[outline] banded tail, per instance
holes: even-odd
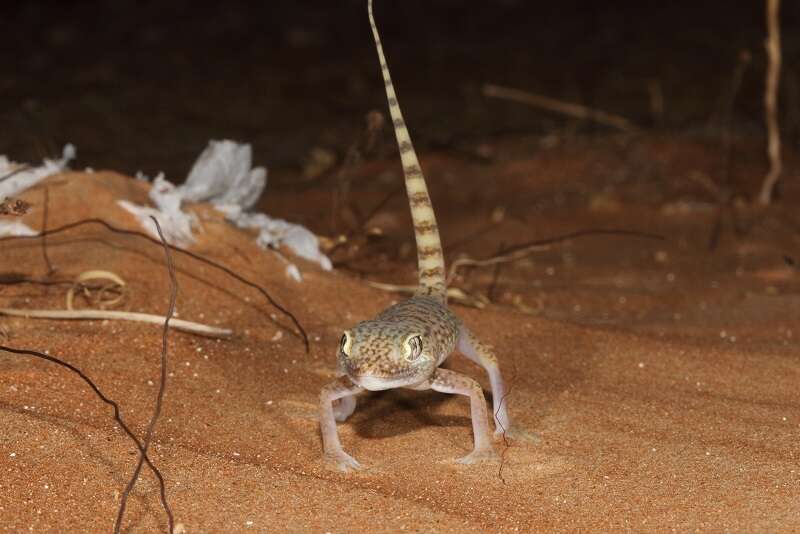
[[[373,14],[372,0],[368,0],[368,11],[370,23],[375,42],[385,86],[388,103],[401,158],[417,247],[419,278],[419,293],[438,297],[446,302],[446,290],[444,257],[435,216],[424,178],[395,94],[390,74]]]

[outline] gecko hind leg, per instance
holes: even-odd
[[[539,441],[538,436],[512,425],[507,408],[507,391],[499,367],[498,360],[490,348],[484,344],[465,326],[461,324],[456,348],[467,358],[484,368],[488,374],[490,382],[493,400],[493,418],[495,426],[495,438],[509,437],[534,442]]]
[[[431,389],[439,392],[464,395],[470,397],[471,416],[474,438],[474,449],[470,454],[458,460],[459,463],[469,464],[496,459],[497,456],[492,446],[492,441],[490,436],[486,403],[481,386],[471,378],[456,372],[439,368],[430,379],[413,389]]]
[[[356,395],[350,395],[348,396],[342,397],[336,401],[334,401],[333,408],[334,417],[337,422],[345,422],[354,411],[356,407]]]

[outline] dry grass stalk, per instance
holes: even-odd
[[[777,114],[777,99],[781,62],[779,15],[780,0],[767,0],[766,5],[767,28],[768,34],[765,44],[768,60],[764,100],[765,100],[765,112],[768,138],[767,153],[769,159],[770,167],[758,196],[758,203],[762,205],[769,205],[772,199],[773,191],[782,171],[782,165],[780,151],[780,135]]]
[[[489,301],[482,295],[472,296],[461,289],[456,287],[447,287],[447,296],[449,300],[464,305],[474,307],[480,309],[484,308]],[[368,281],[367,280],[367,284],[372,287],[384,291],[412,295],[419,289],[417,285],[401,285]]]
[[[55,310],[33,309],[0,308],[0,315],[30,318],[70,320],[123,320],[163,325],[166,317],[145,313],[87,309],[79,310]],[[190,333],[211,337],[219,337],[224,338],[233,336],[232,330],[213,327],[198,323],[177,319],[173,319],[169,322],[174,329]]]

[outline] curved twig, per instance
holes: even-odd
[[[91,302],[91,297],[89,292],[90,286],[83,283],[89,280],[106,280],[112,283],[105,285],[99,287],[100,293],[94,302],[99,302],[102,309],[118,304],[125,296],[126,283],[121,277],[111,271],[101,270],[90,270],[84,272],[77,276],[73,284],[69,289],[66,295],[66,310],[73,310],[74,293],[78,290],[82,290],[86,298]],[[117,290],[116,296],[109,300],[103,300],[104,295],[111,290]]]

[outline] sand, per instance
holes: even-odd
[[[365,241],[349,255],[333,255],[339,267],[330,273],[297,259],[305,281],[290,281],[279,257],[257,248],[249,234],[230,227],[209,207],[195,206],[203,227],[193,251],[224,264],[267,288],[274,298],[295,313],[311,340],[308,354],[287,320],[255,291],[202,264],[178,256],[178,317],[236,330],[233,339],[220,340],[170,332],[167,393],[150,455],[163,474],[175,518],[191,532],[354,532],[728,531],[795,532],[800,530],[800,350],[800,273],[784,259],[798,257],[798,217],[790,208],[739,209],[748,233],[737,236],[727,215],[713,251],[708,246],[717,208],[709,194],[683,180],[691,171],[712,173],[702,145],[654,139],[632,147],[584,146],[515,154],[488,168],[434,154],[423,157],[450,260],[463,253],[485,258],[505,246],[588,227],[636,228],[666,235],[665,241],[615,236],[585,237],[538,253],[501,271],[478,269],[455,282],[470,295],[493,295],[483,310],[453,303],[453,310],[486,342],[494,346],[511,389],[508,400],[513,420],[539,437],[536,442],[497,443],[503,462],[469,466],[452,463],[472,447],[468,403],[465,398],[402,390],[361,395],[354,416],[338,428],[344,445],[367,469],[350,475],[331,471],[322,463],[316,411],[318,390],[335,374],[334,352],[343,329],[404,297],[370,287],[364,279],[405,284],[414,282],[412,236],[402,196],[395,197],[371,222],[384,236]],[[0,352],[0,532],[110,532],[123,488],[136,464],[136,448],[115,423],[110,412],[77,377],[50,363]],[[124,420],[141,436],[153,411],[159,373],[161,330],[156,326],[122,322],[1,319],[6,345],[48,352],[83,369],[107,395],[121,404]],[[122,309],[160,314],[167,311],[169,282],[161,249],[144,241],[85,226],[48,239],[54,279],[69,280],[88,269],[109,269],[125,279],[130,291]],[[118,197],[145,203],[147,184],[110,172],[73,172],[49,178],[49,228],[91,216],[138,230],[136,221],[113,203]],[[129,503],[124,532],[162,532],[168,529],[154,476],[145,469]],[[308,224],[329,208],[329,191],[269,191],[262,208]],[[0,307],[63,308],[65,288],[21,284],[0,287]],[[47,276],[39,241],[0,243],[0,272]],[[371,206],[395,185],[369,181],[380,172],[399,178],[395,161],[365,164],[354,190],[355,199]],[[40,229],[42,185],[21,195],[34,206],[23,221]],[[484,371],[456,354],[448,366],[489,385]],[[797,186],[784,190],[783,207],[797,200]],[[607,178],[622,168],[630,173],[615,183]]]

